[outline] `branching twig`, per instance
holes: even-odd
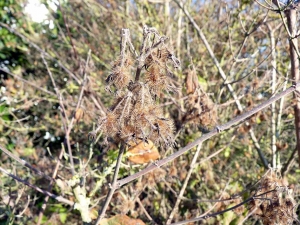
[[[184,193],[194,168],[199,155],[201,149],[202,143],[200,143],[197,147],[197,149],[192,160],[191,165],[190,163],[190,168],[187,174],[185,179],[178,196],[175,204],[172,210],[166,223],[168,225],[171,223],[174,216],[177,213],[179,205],[181,201],[181,199]]]
[[[67,68],[58,60],[52,57],[52,56],[42,49],[37,45],[31,41],[26,37],[25,36],[14,29],[8,26],[8,25],[1,22],[0,21],[0,26],[6,28],[8,30],[12,33],[16,35],[26,42],[33,46],[34,48],[44,55],[52,60],[56,61],[59,66],[63,69],[73,78],[78,82],[76,83],[80,83],[80,80]]]
[[[226,81],[227,77],[215,55],[210,46],[204,34],[201,29],[190,15],[188,11],[180,4],[178,0],[174,0],[183,11],[188,18],[191,23],[196,30],[199,36],[203,42],[208,52],[219,72],[223,80]],[[265,168],[268,168],[268,163],[263,154],[261,150],[260,146],[254,133],[252,129],[250,129],[249,132],[251,137],[258,152],[260,158]],[[231,95],[232,95],[236,102],[237,107],[242,113],[243,109],[243,108],[233,88],[231,84],[226,84],[227,87]],[[247,126],[248,122],[246,122]]]
[[[11,152],[1,145],[0,144],[0,149],[7,155],[14,160],[18,162],[22,165],[28,168],[37,174],[44,177],[49,180],[52,181],[53,181],[55,180],[41,171],[32,166],[27,162],[25,160],[21,159],[13,154]]]
[[[41,55],[44,65],[46,66],[48,73],[50,77],[56,93],[57,97],[60,101],[60,106],[63,111],[64,111],[63,114],[66,119],[67,117],[64,106],[61,100],[61,94],[59,90],[56,85],[56,83],[53,76],[51,71],[46,60],[45,59],[43,54]],[[73,176],[75,174],[74,163],[72,153],[71,147],[68,140],[69,136],[67,132],[66,131],[66,136],[68,151],[70,159],[71,167],[71,171]]]
[[[51,193],[33,185],[26,181],[10,173],[1,167],[0,166],[0,171],[5,174],[11,177],[17,181],[22,183],[45,195],[55,199],[60,202],[68,205],[73,206],[74,204],[75,203],[71,201],[60,196],[55,195],[52,193]]]

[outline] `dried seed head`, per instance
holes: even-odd
[[[204,94],[200,89],[198,89],[192,94],[190,94],[188,99],[187,100],[186,104],[187,112],[185,118],[186,121],[193,121],[205,127],[210,127],[215,125],[217,121],[217,110],[215,105],[205,92]]]
[[[119,89],[126,87],[131,79],[130,71],[127,70],[129,69],[122,67],[116,67],[109,76],[110,76],[108,83],[109,85],[114,84],[118,90]]]
[[[135,82],[131,76],[131,72],[133,61],[129,54],[128,47],[132,50],[133,46],[130,40],[129,34],[129,30],[122,29],[121,50],[120,56],[112,64],[112,71],[106,80],[108,90],[113,91],[110,88],[111,84],[115,88],[117,97],[114,103],[105,117],[99,119],[97,131],[102,130],[106,136],[113,137],[115,140],[127,143],[151,140],[169,145],[173,143],[173,133],[174,129],[173,122],[166,119],[162,112],[156,105],[156,98],[160,96],[163,91],[172,91],[176,90],[175,84],[171,83],[170,72],[167,66],[167,62],[170,61],[174,64],[178,65],[179,61],[170,52],[167,48],[157,49],[157,46],[152,49],[149,44],[148,39],[149,35],[158,36],[161,44],[165,38],[159,36],[154,29],[145,27],[144,30],[144,41],[141,47],[142,52],[138,60],[144,60],[144,64],[146,71],[142,74],[141,68],[137,68]]]
[[[149,72],[147,73],[145,78],[148,85],[150,89],[151,94],[156,97],[159,97],[161,92],[165,90],[167,91],[168,79],[168,78],[164,73],[164,69],[163,69],[156,65],[154,65],[149,68]]]
[[[274,224],[283,225],[291,225],[296,218],[295,209],[296,203],[294,199],[292,194],[292,190],[287,186],[287,182],[282,177],[272,170],[267,175],[261,182],[259,189],[256,193],[256,196],[263,196],[258,198],[251,203],[250,206],[251,209],[254,209],[254,207],[259,207],[260,211],[255,214],[262,219],[264,225]],[[263,200],[260,199],[263,198]]]

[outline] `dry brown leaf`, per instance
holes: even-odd
[[[127,153],[129,156],[129,158],[128,158],[131,162],[139,164],[148,163],[148,162],[157,160],[160,156],[160,155],[157,149],[154,145],[152,141],[148,140],[148,143],[142,141],[140,142],[136,145],[130,148]]]
[[[195,91],[199,86],[198,79],[196,73],[193,71],[189,71],[186,78],[186,88],[187,94],[193,94]]]
[[[84,114],[84,110],[82,108],[78,108],[76,111],[74,116],[76,121],[78,122],[83,118]]]
[[[100,221],[100,225],[146,225],[142,220],[138,219],[132,219],[129,217],[125,215],[117,215],[107,219],[103,219]]]

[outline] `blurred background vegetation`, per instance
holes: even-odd
[[[223,79],[193,25],[176,2],[165,0],[68,0],[42,0],[34,11],[28,8],[36,1],[14,0],[1,0],[0,5],[0,144],[17,156],[47,174],[51,176],[61,149],[66,149],[66,125],[78,111],[77,104],[85,72],[88,78],[79,108],[84,114],[77,117],[70,133],[69,139],[73,153],[76,173],[85,178],[86,191],[91,194],[96,186],[98,191],[92,196],[91,214],[96,214],[104,200],[112,178],[113,164],[117,156],[118,143],[109,139],[107,144],[101,134],[94,144],[89,138],[89,133],[95,129],[98,118],[104,115],[112,104],[115,93],[107,92],[105,81],[111,71],[111,63],[120,55],[120,33],[122,28],[129,28],[135,49],[139,50],[143,33],[143,25],[156,28],[160,34],[169,37],[166,44],[181,61],[181,68],[174,71],[173,80],[179,90],[171,95],[164,93],[159,101],[165,115],[174,121],[177,135],[175,147],[170,149],[158,145],[161,158],[171,154],[207,132],[217,124],[223,124],[241,113],[225,83],[232,82],[233,89],[244,110],[250,109],[291,85],[290,74],[289,38],[279,14],[265,9],[253,1],[217,1],[185,1],[185,8],[201,29],[227,77]],[[271,109],[267,108],[249,119],[248,124],[242,123],[204,143],[174,220],[178,221],[195,217],[214,207],[212,211],[219,211],[237,202],[218,203],[207,201],[231,196],[240,192],[257,182],[273,162],[272,148]],[[128,184],[115,194],[107,212],[108,217],[119,214],[126,214],[150,224],[145,209],[156,223],[165,224],[188,172],[195,150],[191,150],[162,168],[163,175],[151,174]],[[282,169],[284,178],[294,190],[297,202],[299,198],[299,188],[300,170],[297,161],[293,104],[292,95],[276,103],[276,165]],[[0,173],[0,224],[35,224],[45,196]],[[218,115],[204,119],[187,121],[187,77],[192,73],[196,74],[198,85],[213,104]],[[79,212],[51,198],[42,217],[42,224],[82,224]],[[47,191],[49,182],[1,152],[1,167],[13,174]],[[70,169],[69,156],[66,150],[61,161],[56,182],[51,192],[75,202],[67,183],[73,177]],[[247,217],[248,209],[246,205],[242,212],[229,212],[207,220],[207,224],[239,224]],[[135,165],[125,157],[118,177],[124,177],[141,170],[148,164]],[[276,56],[276,81],[272,79],[272,50]],[[250,215],[243,224],[262,224],[258,218]],[[44,57],[55,81],[56,90],[43,59]],[[259,149],[249,134],[251,128],[256,137]],[[34,18],[44,10],[47,14],[41,19]],[[88,160],[92,150],[94,154],[88,164],[82,167]],[[61,103],[65,108],[66,115],[61,115]],[[273,34],[275,38],[275,46],[270,42]],[[86,66],[89,49],[91,56]],[[144,206],[144,211],[138,203]]]

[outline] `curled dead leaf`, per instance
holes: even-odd
[[[77,122],[78,122],[83,118],[84,114],[84,110],[82,108],[78,108],[75,113],[74,117]]]
[[[156,147],[153,143],[152,141],[148,140],[148,143],[142,141],[132,147],[128,150],[127,155],[130,157],[128,158],[131,162],[139,164],[148,163],[148,162],[157,160],[160,156],[160,155]]]
[[[187,94],[193,94],[195,91],[199,86],[197,75],[195,71],[193,70],[192,70],[188,72],[186,79],[186,88]]]

